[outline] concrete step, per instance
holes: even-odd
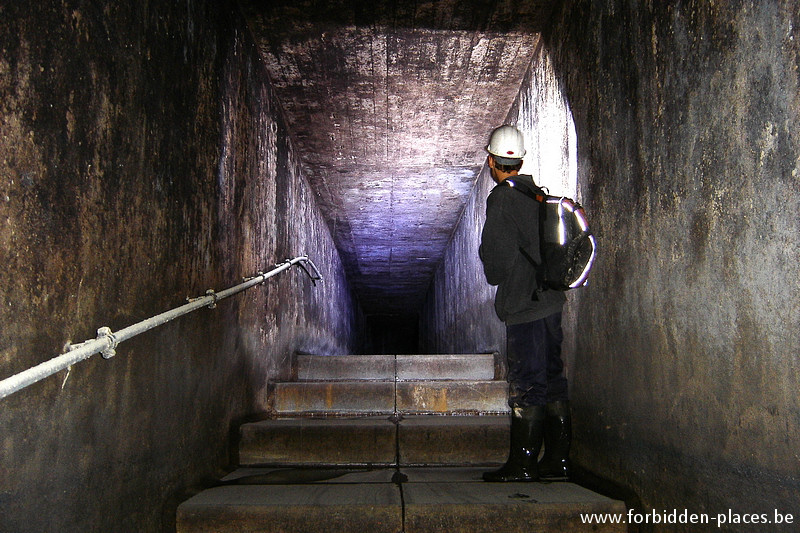
[[[358,465],[395,465],[399,461],[401,465],[481,465],[503,463],[508,452],[509,416],[461,416],[416,415],[404,417],[396,423],[385,417],[341,418],[295,418],[266,420],[242,425],[240,429],[239,465],[301,465],[310,466],[333,465],[349,466]]]
[[[326,531],[339,532],[368,531],[382,533],[399,533],[402,529],[402,506],[399,486],[389,482],[379,483],[332,483],[241,485],[232,485],[217,487],[204,491],[180,505],[177,512],[176,529],[178,533],[274,532],[293,533]]]
[[[397,371],[396,376],[398,380],[457,380],[462,381],[469,380],[482,381],[493,380],[495,376],[495,359],[493,354],[438,354],[434,355],[397,355]]]
[[[408,381],[397,383],[396,396],[396,409],[398,413],[409,414],[429,413],[444,414],[473,413],[504,413],[510,411],[507,402],[507,394],[508,386],[505,381]]]
[[[245,424],[240,428],[239,465],[396,465],[397,426],[386,417],[353,419],[331,418],[319,419],[301,418],[268,420]]]
[[[363,380],[378,380],[395,381],[395,355],[360,355],[330,356],[298,355],[295,364],[297,380],[302,381],[323,381],[342,380],[346,381]]]
[[[435,355],[363,355],[329,356],[299,355],[296,360],[296,373],[298,381],[366,380],[493,380],[495,375],[495,363],[493,354],[439,354]]]
[[[320,382],[310,381],[306,382],[284,382],[275,384],[273,411],[279,415],[302,414],[389,414],[394,412],[403,413],[437,413],[441,414],[464,413],[499,413],[508,412],[506,383],[501,381],[409,381],[401,382],[371,381],[338,381]]]
[[[177,533],[252,531],[309,532],[313,531],[348,532],[364,530],[373,532],[414,533],[442,531],[453,532],[599,532],[625,532],[625,524],[588,524],[580,516],[587,513],[625,513],[625,503],[602,496],[572,483],[485,483],[480,480],[483,468],[402,468],[374,470],[308,469],[242,469],[225,478],[222,485],[202,492],[179,506],[177,516]]]
[[[404,417],[398,424],[398,450],[400,465],[404,466],[421,465],[482,465],[503,463],[507,458],[509,446],[510,419],[507,415],[461,416],[417,415]]]
[[[275,384],[273,411],[279,415],[302,414],[390,414],[394,412],[395,402],[395,383],[391,381],[345,381],[313,382],[284,382]]]
[[[402,485],[404,508],[404,533],[416,533],[446,531],[450,533],[471,533],[594,532],[621,533],[626,531],[626,524],[607,524],[585,523],[580,516],[595,513],[612,514],[622,518],[626,510],[624,502],[611,499],[572,483],[485,483],[481,477],[484,469],[468,468],[459,469],[445,468],[401,469],[407,479]]]

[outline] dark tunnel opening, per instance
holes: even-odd
[[[365,354],[413,354],[420,353],[419,336],[419,316],[414,314],[395,314],[393,315],[370,315],[366,317]]]

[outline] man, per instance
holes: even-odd
[[[519,174],[525,152],[523,137],[515,127],[505,125],[495,129],[490,136],[487,163],[493,180],[498,184],[491,192],[487,200],[486,220],[482,233],[479,253],[488,283],[498,286],[495,302],[497,316],[506,323],[509,400],[511,411],[511,440],[508,460],[499,470],[483,473],[485,481],[535,481],[541,479],[567,479],[569,472],[568,456],[571,432],[566,379],[563,374],[561,317],[565,294],[556,290],[542,290],[538,287],[535,264],[541,261],[539,251],[539,203],[515,190],[514,186],[539,190],[531,176]],[[545,452],[541,462],[536,463],[544,440]]]

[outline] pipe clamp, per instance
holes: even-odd
[[[116,348],[118,344],[116,337],[110,328],[105,326],[97,329],[97,340],[108,339],[111,344],[108,348],[102,350],[101,354],[104,359],[110,359],[116,355]]]

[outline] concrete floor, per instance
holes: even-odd
[[[625,514],[625,505],[572,483],[487,483],[480,480],[485,467],[410,467],[371,469],[338,468],[245,468],[237,470],[222,480],[219,486],[203,492],[181,505],[178,512],[178,531],[182,533],[208,531],[359,531],[415,532],[444,531],[452,532],[617,531],[626,531],[623,524],[585,524],[581,514],[602,513]]]

